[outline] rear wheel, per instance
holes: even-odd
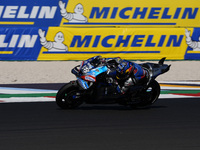
[[[139,97],[138,98],[137,102],[135,104],[131,104],[131,107],[135,108],[137,107],[141,107],[148,106],[154,103],[155,103],[155,101],[159,98],[160,92],[160,87],[159,83],[155,80],[153,80],[149,83],[148,87],[141,92]]]
[[[79,90],[78,86],[73,85],[69,83],[68,83],[62,87],[58,92],[56,96],[56,101],[57,105],[63,109],[71,109],[76,108],[83,103],[83,100],[81,100],[80,90]]]

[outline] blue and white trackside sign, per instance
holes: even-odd
[[[26,0],[9,0],[11,1],[5,0],[1,0],[0,3],[0,27],[3,26],[7,26],[5,27],[12,26],[59,26],[61,21],[62,17],[60,13],[60,9],[58,5],[59,0],[36,0],[32,1]],[[66,3],[68,3],[68,0],[62,0]]]

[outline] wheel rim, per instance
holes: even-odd
[[[75,90],[74,90],[72,91],[71,91],[67,93],[66,93],[63,95],[61,100],[64,105],[68,108],[74,108],[80,105],[82,102],[80,98],[81,97],[77,98],[77,93],[79,93]]]
[[[154,85],[150,85],[145,92],[146,97],[149,102],[154,103],[157,99],[160,93],[160,89],[159,91]]]

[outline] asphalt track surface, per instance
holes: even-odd
[[[125,150],[200,150],[200,98],[185,98],[183,99],[159,99],[155,104],[148,108],[132,110],[126,107],[117,105],[89,105],[85,104],[75,110],[62,110],[53,102],[23,103],[0,103],[0,150],[63,150]],[[37,84],[33,85],[17,85],[20,86],[43,89],[59,89],[63,84],[49,84],[48,86],[45,84]],[[3,85],[6,86],[15,86],[13,85]]]

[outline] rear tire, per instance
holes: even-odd
[[[78,86],[70,84],[71,83],[68,83],[64,85],[58,92],[56,96],[56,102],[59,107],[63,109],[72,109],[76,108],[82,104],[84,102],[81,99],[80,95],[80,91]]]
[[[137,104],[132,104],[130,105],[132,108],[143,107],[151,105],[156,102],[156,101],[159,97],[160,93],[160,87],[159,83],[155,80],[152,80],[149,84],[147,88],[141,92],[140,97],[140,102],[136,103]]]

